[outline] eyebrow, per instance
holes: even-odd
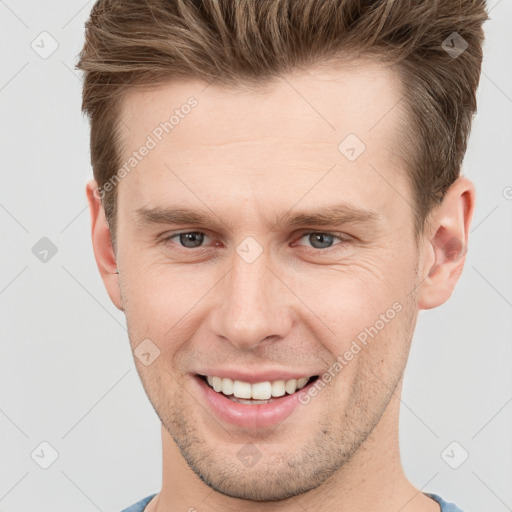
[[[378,212],[364,208],[356,207],[345,203],[341,203],[319,209],[307,211],[303,210],[290,210],[277,217],[272,225],[267,225],[270,231],[276,231],[282,226],[313,225],[327,227],[332,227],[349,223],[363,224],[376,223],[382,218]],[[233,223],[220,219],[217,215],[186,208],[173,208],[169,207],[163,208],[156,207],[154,208],[140,208],[135,211],[135,222],[139,225],[159,225],[174,224],[179,225],[186,224],[201,227],[207,226],[218,229],[222,225],[233,230]]]

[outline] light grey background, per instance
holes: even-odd
[[[73,70],[83,39],[83,24],[94,2],[79,0],[28,1],[0,0],[1,71],[0,78],[2,185],[0,189],[1,242],[0,291],[1,324],[0,413],[1,451],[0,464],[0,512],[117,511],[161,488],[160,424],[140,384],[129,348],[123,315],[110,303],[96,268],[90,241],[90,223],[84,192],[85,183],[92,175],[88,152],[88,127],[80,112],[81,76]],[[408,476],[417,487],[456,502],[468,512],[512,510],[512,270],[512,1],[491,0],[482,78],[478,94],[479,103],[463,171],[477,186],[477,203],[465,269],[452,298],[440,308],[421,312],[406,374],[400,423],[402,459]],[[49,238],[59,251],[44,264],[31,250],[43,237]],[[59,456],[47,470],[39,465],[51,462],[51,449],[40,443],[48,442]],[[39,55],[52,49],[52,37],[59,46],[47,59]],[[450,467],[462,459],[466,450],[470,456],[457,470]]]

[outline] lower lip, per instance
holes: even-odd
[[[196,375],[193,380],[198,384],[201,392],[209,406],[216,416],[225,422],[246,428],[253,428],[255,429],[276,426],[282,422],[300,405],[299,398],[299,394],[307,391],[309,387],[313,385],[315,381],[309,383],[302,389],[292,394],[277,398],[272,402],[264,404],[243,404],[232,401],[224,395],[215,391],[200,377]]]

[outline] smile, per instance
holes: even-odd
[[[223,378],[215,376],[201,376],[214,391],[222,394],[229,398],[235,402],[249,404],[263,404],[273,402],[275,398],[283,397],[285,394],[290,395],[303,388],[311,381],[316,379],[318,376],[295,378],[286,380],[282,379],[252,383],[239,380],[234,380],[230,378]]]
[[[319,376],[278,379],[278,375],[272,375],[272,380],[265,381],[253,375],[248,378],[254,382],[249,382],[240,379],[199,374],[195,374],[190,382],[192,386],[191,391],[210,413],[223,423],[243,428],[254,429],[274,428],[280,424],[288,418],[295,423],[298,419],[296,410],[301,409],[300,394],[307,393],[309,388],[314,385]],[[302,416],[300,421],[304,421],[308,416]]]

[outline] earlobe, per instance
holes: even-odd
[[[465,177],[460,177],[455,181],[447,192],[442,202],[435,210],[429,222],[435,228],[432,238],[426,243],[430,244],[429,250],[434,253],[434,263],[423,269],[422,281],[417,294],[418,309],[429,309],[439,306],[449,299],[463,270],[467,248],[469,230],[474,210],[475,198],[475,191],[473,183]]]
[[[122,301],[119,285],[119,279],[115,254],[113,249],[110,231],[105,216],[104,209],[102,205],[98,186],[96,180],[92,180],[87,183],[86,192],[91,218],[91,232],[93,248],[96,262],[101,276],[107,291],[113,303],[118,309],[123,310]]]

